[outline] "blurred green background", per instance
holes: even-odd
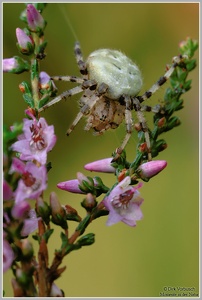
[[[142,187],[141,194],[145,200],[142,206],[144,216],[143,220],[139,221],[136,228],[131,228],[122,223],[109,227],[105,225],[106,217],[101,218],[92,223],[86,232],[96,232],[96,241],[94,245],[72,253],[64,259],[63,265],[67,265],[67,270],[56,283],[64,291],[66,296],[85,297],[158,297],[165,287],[195,287],[194,293],[198,293],[199,279],[199,185],[198,181],[199,167],[199,101],[199,72],[198,67],[189,75],[193,80],[192,89],[183,96],[185,108],[176,114],[181,118],[182,125],[163,135],[169,147],[157,157],[168,161],[168,166],[164,171]],[[144,78],[143,92],[147,89],[163,74],[167,63],[171,63],[172,57],[178,54],[178,43],[188,36],[199,40],[199,4],[195,3],[87,3],[71,3],[67,4],[48,4],[42,15],[48,22],[45,34],[48,43],[46,59],[41,63],[41,69],[52,75],[79,75],[73,52],[75,37],[72,32],[71,25],[80,43],[85,57],[94,50],[101,47],[121,50],[139,65]],[[90,132],[83,132],[85,121],[80,122],[69,138],[64,134],[78,112],[78,95],[66,102],[60,103],[42,114],[47,120],[48,124],[54,124],[58,140],[56,146],[49,155],[53,168],[49,174],[48,189],[44,194],[47,200],[51,191],[56,191],[62,204],[71,204],[84,216],[84,212],[80,205],[83,196],[71,194],[57,190],[56,183],[75,178],[78,171],[94,176],[83,169],[83,165],[91,161],[111,156],[112,151],[120,145],[125,133],[124,125],[114,131],[110,131],[99,137],[94,137]],[[24,110],[26,106],[17,85],[24,80],[29,80],[29,74],[14,75],[4,74],[4,91],[3,116],[5,124],[10,125],[15,121],[21,121],[24,116]],[[4,44],[4,59],[17,54],[15,28],[25,26],[18,18],[25,5],[4,3]],[[126,148],[128,160],[134,159],[137,137],[135,133]],[[59,231],[55,231],[54,237],[50,243],[50,263],[53,257],[54,250],[60,247]],[[10,285],[11,273],[7,272],[4,277],[4,288],[7,296],[12,296]],[[162,99],[166,87],[162,87],[158,93],[148,101],[148,105],[156,103]],[[115,180],[113,175],[100,175],[106,185],[111,186]],[[60,92],[73,87],[71,83],[61,83],[57,85]],[[75,227],[74,223],[69,225],[72,232]]]

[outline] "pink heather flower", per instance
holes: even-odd
[[[89,186],[93,186],[97,184],[96,180],[92,180],[94,181],[92,182],[83,174],[81,172],[77,172],[77,179],[70,180],[63,182],[58,183],[57,186],[59,188],[63,190],[65,190],[69,192],[81,194],[85,194],[85,192],[80,189],[79,186],[83,187],[84,191],[86,188],[86,187],[83,183],[83,181],[86,181]],[[88,187],[86,191],[88,192]]]
[[[15,69],[17,69],[18,65],[18,63],[16,59],[14,58],[6,58],[8,59],[3,59],[3,72],[10,72],[10,70]]]
[[[23,200],[23,201],[18,202],[20,203],[15,203],[12,209],[12,213],[11,211],[12,216],[16,219],[23,219],[27,218],[28,214],[30,210],[30,205],[27,201]]]
[[[35,118],[34,114],[33,113],[33,109],[31,108],[29,108],[25,110],[25,114],[30,117],[30,118],[34,120]],[[19,137],[18,136],[18,138],[19,138]]]
[[[46,90],[50,89],[51,85],[53,86],[53,89],[57,90],[57,89],[54,83],[50,78],[50,77],[46,72],[42,71],[41,73],[40,71],[39,78],[40,88],[42,89],[46,89]]]
[[[34,32],[36,32],[44,29],[46,25],[46,23],[42,16],[41,15],[35,7],[34,5],[30,4],[28,4],[27,7],[27,20],[30,31],[31,29]]]
[[[31,233],[37,229],[38,229],[38,221],[42,218],[37,218],[37,217],[36,213],[34,209],[31,209],[29,212],[29,218],[25,219],[24,221],[24,225],[22,229],[21,234],[23,236],[27,236]]]
[[[33,52],[34,48],[34,43],[32,39],[21,29],[20,28],[16,28],[16,35],[18,43],[18,46],[21,52],[21,53],[26,54],[31,54]]]
[[[107,221],[107,225],[109,226],[121,221],[125,223],[130,226],[136,226],[136,221],[142,219],[142,213],[140,207],[143,201],[143,200],[140,196],[138,189],[143,185],[141,184],[135,187],[128,185],[132,182],[129,176],[127,176],[112,190],[110,194],[103,199],[104,206],[109,210],[109,216]]]
[[[18,181],[18,186],[15,192],[14,192],[16,204],[26,199],[37,199],[46,188],[47,175],[46,171],[46,167],[44,166],[37,167],[36,165],[31,162],[27,162],[27,163],[24,168],[24,170],[22,174],[22,178]]]
[[[41,73],[40,71],[39,78],[39,85],[40,93],[44,95],[49,94],[47,95],[54,96],[55,96],[57,91],[57,88],[53,81],[52,81],[50,77],[47,73],[42,71]]]
[[[15,258],[14,253],[9,243],[6,239],[3,239],[3,272],[7,271],[9,269],[13,262],[14,258]]]
[[[20,159],[25,160],[36,160],[43,165],[46,164],[47,157],[47,153],[53,148],[56,142],[56,137],[54,133],[54,126],[48,126],[44,118],[40,118],[38,122],[36,119],[32,120],[24,119],[24,124],[23,129],[24,135],[20,135],[17,142],[16,142],[11,146],[13,151],[21,152]]]
[[[85,194],[84,192],[79,189],[79,184],[80,184],[78,180],[79,179],[72,179],[74,180],[70,180],[58,183],[57,186],[59,189],[67,191],[72,193]]]
[[[12,162],[9,172],[11,174],[15,172],[20,173],[18,174],[23,174],[25,171],[25,163],[23,162],[19,159],[15,157],[13,157],[12,160]]]
[[[7,72],[17,74],[19,74],[30,69],[29,63],[21,58],[17,56],[13,56],[15,57],[3,59],[3,72]]]
[[[4,180],[3,181],[3,199],[4,201],[12,199],[13,195],[12,189],[11,188],[8,183]]]
[[[167,162],[163,160],[158,160],[156,161],[151,161],[144,163],[138,168],[137,173],[138,174],[140,178],[147,180],[156,175],[160,172],[167,166]]]
[[[113,158],[107,158],[99,160],[86,164],[84,167],[85,169],[91,171],[100,172],[111,173],[115,173],[115,169],[112,165],[111,167],[111,162]]]
[[[46,72],[42,71],[41,73],[40,71],[39,78],[40,88],[42,89],[46,89],[46,90],[50,89],[51,82],[50,77]]]

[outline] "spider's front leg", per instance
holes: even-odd
[[[83,87],[79,85],[80,86],[77,86],[71,89],[64,92],[46,104],[42,107],[38,109],[38,112],[41,112],[53,105],[61,101],[61,100],[65,100],[70,97],[76,94],[83,92]]]
[[[80,45],[81,44],[77,41],[75,44],[74,51],[78,67],[83,79],[88,79],[88,71],[86,65],[86,63],[84,61]]]
[[[69,128],[66,133],[66,135],[70,135],[70,134],[81,119],[84,115],[88,115],[90,111],[96,104],[96,103],[100,98],[100,96],[104,95],[107,91],[108,87],[109,86],[103,83],[98,87],[98,89],[96,84],[95,84],[89,87],[89,89],[86,89],[83,96],[84,98],[86,95],[85,103],[81,108],[80,112],[77,115],[72,124]],[[94,81],[90,81],[89,79],[89,83],[91,83]],[[93,94],[92,92],[94,88],[95,90]],[[88,96],[91,95],[90,97]],[[96,89],[97,88],[97,91]],[[89,90],[90,89],[90,92]]]

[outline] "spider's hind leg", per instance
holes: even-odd
[[[126,130],[126,134],[124,139],[120,147],[116,149],[116,154],[112,161],[112,162],[117,160],[121,154],[128,142],[131,136],[133,129],[133,123],[132,116],[131,112],[132,106],[131,98],[128,96],[124,96],[125,108],[125,116]]]

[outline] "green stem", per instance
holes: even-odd
[[[39,62],[36,57],[37,57],[36,48],[37,50],[40,43],[40,40],[37,34],[33,33],[32,36],[35,43],[35,57],[31,59],[31,76],[32,94],[34,102],[34,107],[37,108],[38,108],[39,100],[40,100],[39,93]]]

